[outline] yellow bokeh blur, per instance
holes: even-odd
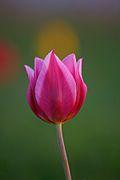
[[[41,56],[42,53],[43,57],[50,51],[53,49],[54,49],[56,54],[58,55],[60,59],[64,58],[65,56],[71,53],[75,53],[78,51],[79,47],[79,40],[77,36],[77,35],[72,27],[67,23],[63,21],[58,20],[56,21],[49,22],[45,24],[44,24],[39,33],[37,39],[37,56]]]

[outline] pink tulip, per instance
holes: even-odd
[[[82,75],[82,58],[80,59],[76,62],[76,58],[74,54],[71,54],[66,57],[61,61],[55,54],[52,50],[45,58],[44,60],[40,59],[41,58],[36,57],[34,61],[34,70],[30,68],[30,67],[26,65],[24,66],[29,80],[29,85],[27,93],[27,100],[33,112],[41,119],[47,122],[57,124],[62,123],[73,118],[79,111],[81,108],[85,99],[87,91],[87,87],[83,80]]]
[[[65,147],[62,131],[62,124],[68,120],[72,119],[79,111],[81,108],[86,96],[87,91],[87,87],[84,82],[82,76],[82,59],[80,59],[76,63],[76,58],[74,54],[69,55],[62,61],[60,61],[58,57],[55,55],[54,51],[51,51],[45,58],[44,60],[40,59],[41,58],[36,57],[34,61],[34,70],[30,68],[30,67],[26,65],[24,66],[29,80],[29,85],[27,93],[27,97],[28,103],[30,106],[33,112],[41,119],[47,122],[51,123],[56,124],[57,130],[58,142],[60,149],[61,154],[65,173],[66,177],[66,180],[72,180],[69,164]]]

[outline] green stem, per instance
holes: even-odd
[[[72,180],[70,170],[69,164],[66,151],[63,137],[62,128],[62,124],[63,123],[57,125],[57,134],[59,147],[62,159],[65,173],[66,177],[66,180]]]

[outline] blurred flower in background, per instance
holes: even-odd
[[[18,72],[19,70],[19,59],[18,50],[13,45],[13,44],[5,40],[0,40],[0,83],[8,83],[8,81],[12,81],[13,79],[17,79]]]
[[[54,21],[51,21],[45,24],[41,27],[40,32],[37,38],[37,49],[36,53],[38,56],[41,55],[41,51],[45,57],[45,54],[49,52],[51,49],[55,49],[56,52],[60,58],[62,58],[66,56],[67,54],[71,53],[75,52],[74,53],[78,52],[78,50],[80,50],[79,42],[79,38],[73,27],[66,22],[58,19]]]

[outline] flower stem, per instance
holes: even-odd
[[[70,170],[69,164],[66,151],[63,137],[62,128],[62,124],[63,123],[57,125],[57,134],[59,147],[62,159],[65,173],[66,177],[66,180],[72,180]]]

